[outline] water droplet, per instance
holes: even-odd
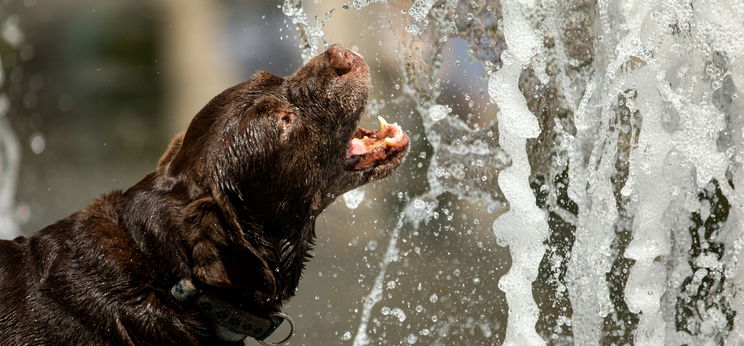
[[[439,121],[445,118],[452,110],[449,106],[445,105],[434,105],[429,108],[429,116],[432,121],[435,122]]]
[[[416,335],[411,333],[411,335],[410,333],[406,339],[407,343],[413,345],[411,344],[415,344],[417,341],[417,337]]]
[[[356,209],[364,199],[365,195],[364,186],[361,186],[357,188],[347,192],[343,195],[343,199],[347,208],[352,209]]]
[[[390,311],[390,314],[398,318],[399,322],[403,322],[405,321],[407,317],[405,313],[402,309],[398,308],[395,308]]]
[[[40,133],[36,132],[37,133],[32,134],[30,140],[30,145],[31,149],[34,154],[40,154],[44,151],[46,147],[46,143],[44,137]]]
[[[415,35],[419,35],[423,32],[421,28],[416,24],[414,23],[407,26],[406,25],[406,30],[410,33]]]

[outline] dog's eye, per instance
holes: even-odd
[[[294,121],[295,115],[293,112],[281,111],[276,115],[278,115],[278,119],[281,125],[285,126],[285,127],[290,125]]]
[[[291,111],[283,110],[278,112],[277,117],[277,121],[281,128],[283,136],[287,136],[291,129],[296,115]]]

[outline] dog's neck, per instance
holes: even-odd
[[[126,197],[121,199],[121,222],[131,235],[158,275],[163,288],[168,288],[181,279],[192,279],[214,289],[218,293],[230,296],[229,300],[234,302],[248,300],[245,304],[260,313],[277,311],[283,302],[293,296],[306,262],[312,249],[314,234],[314,217],[300,218],[290,226],[285,225],[279,229],[250,216],[250,210],[225,210],[224,202],[220,202],[210,195],[194,200],[190,191],[180,190],[179,184],[175,184],[167,190],[156,188],[162,185],[157,174],[151,174],[125,192]],[[232,223],[230,217],[236,217]]]
[[[306,263],[312,256],[315,236],[315,217],[312,213],[285,218],[279,224],[262,220],[256,220],[249,209],[245,209],[237,214],[241,224],[242,232],[251,235],[251,245],[260,252],[260,257],[264,259],[276,282],[276,298],[283,303],[294,295]]]

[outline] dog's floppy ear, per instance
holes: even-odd
[[[175,156],[179,151],[182,145],[185,134],[185,131],[175,136],[176,137],[172,140],[164,154],[161,157],[157,165],[157,169],[163,167],[169,163]]]
[[[216,287],[227,288],[253,288],[265,295],[271,297],[276,294],[276,284],[267,263],[258,252],[243,237],[243,233],[228,221],[213,197],[209,196],[190,203],[187,208],[185,221],[189,228],[185,237],[192,250],[192,273],[196,279],[205,284]]]

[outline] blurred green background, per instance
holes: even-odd
[[[20,180],[17,189],[15,218],[27,235],[77,210],[105,192],[127,188],[153,170],[158,159],[174,134],[184,130],[192,116],[215,94],[263,69],[278,75],[288,75],[302,64],[295,29],[282,13],[279,1],[217,0],[100,1],[88,0],[0,0],[0,21],[15,20],[22,31],[22,41],[18,45],[0,44],[0,55],[7,80],[2,87],[11,100],[9,120],[22,145]],[[372,285],[403,198],[412,197],[427,189],[426,170],[429,150],[414,103],[401,99],[398,54],[404,54],[393,42],[403,29],[399,9],[411,7],[408,1],[372,5],[363,11],[343,10],[343,1],[307,1],[306,8],[319,17],[334,8],[325,28],[329,43],[339,43],[361,52],[371,67],[373,80],[371,111],[401,124],[412,135],[412,150],[405,165],[391,178],[365,187],[366,198],[357,209],[349,209],[341,198],[317,220],[318,246],[297,294],[285,309],[299,325],[292,345],[350,344],[357,330],[363,300]],[[490,227],[494,216],[454,195],[446,193],[439,198],[439,217],[415,230],[406,226],[399,241],[400,259],[389,266],[382,301],[373,309],[369,332],[374,344],[498,344],[503,339],[506,311],[503,294],[497,287],[498,278],[509,268],[508,252],[497,245]],[[440,100],[465,120],[486,122],[495,117],[495,109],[488,101],[482,64],[469,60],[465,40],[451,39],[444,61]],[[372,117],[365,118],[362,126],[372,126]],[[390,310],[404,311],[404,318]]]

